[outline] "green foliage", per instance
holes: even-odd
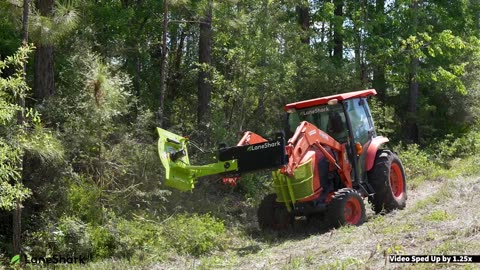
[[[376,99],[377,98],[373,98],[369,100],[369,105],[374,123],[377,134],[380,135],[385,136],[392,139],[398,138],[400,134],[395,134],[395,130],[399,124],[396,121],[395,110],[393,107],[386,104],[383,104]]]
[[[76,218],[67,216],[61,218],[57,226],[56,227],[56,231],[52,232],[55,236],[54,240],[56,245],[56,251],[60,254],[82,254],[85,256],[89,256],[92,251],[92,235],[87,234],[87,224]]]
[[[29,89],[24,77],[23,65],[27,62],[29,53],[31,52],[32,48],[31,46],[24,46],[19,48],[15,54],[7,57],[3,60],[0,60],[0,85],[0,123],[4,126],[13,123],[15,114],[21,109],[17,104],[17,97],[25,97]],[[6,73],[9,68],[14,70],[13,74]]]
[[[46,16],[42,16],[39,10],[35,10],[31,16],[29,25],[31,38],[36,44],[45,45],[51,45],[57,43],[69,33],[74,30],[77,25],[78,19],[77,11],[73,5],[74,1],[55,1],[55,6],[51,15]]]
[[[244,192],[247,199],[261,200],[268,192],[271,192],[271,173],[261,174],[249,174],[242,176],[238,183],[239,188]]]
[[[29,190],[19,183],[12,185],[10,183],[11,179],[16,179],[17,181],[21,177],[18,165],[20,161],[20,154],[19,149],[14,148],[4,142],[0,140],[0,205],[0,209],[12,209],[15,207],[15,203],[17,199],[22,200],[26,199],[31,194]]]
[[[28,87],[24,78],[23,65],[26,63],[28,55],[31,50],[31,46],[25,46],[20,48],[14,55],[7,57],[4,61],[0,60],[0,209],[5,209],[10,210],[14,208],[17,202],[21,202],[30,196],[30,191],[21,184],[22,170],[22,161],[23,150],[20,144],[21,141],[26,141],[25,134],[21,129],[23,125],[16,122],[15,116],[24,109],[17,105],[17,97],[25,97]],[[4,76],[5,71],[9,68],[14,70],[13,74],[9,76]]]
[[[407,178],[419,177],[420,176],[425,176],[431,173],[437,166],[432,160],[431,156],[429,156],[426,152],[421,150],[418,145],[414,144],[410,144],[405,147],[401,148],[398,150],[400,158],[404,166],[405,171]]]
[[[78,182],[71,184],[68,193],[68,199],[70,203],[70,208],[69,210],[82,220],[95,224],[102,222],[103,218],[103,210],[99,203],[101,198],[102,192],[94,183],[88,181],[88,179],[80,178]]]
[[[225,246],[226,240],[225,228],[223,222],[207,214],[203,215],[192,215],[182,214],[171,216],[162,222],[140,218],[132,220],[117,217],[112,213],[108,213],[108,221],[101,225],[86,223],[75,217],[67,216],[61,217],[57,224],[47,226],[49,230],[36,232],[29,235],[26,246],[27,255],[38,256],[57,254],[69,254],[82,255],[97,261],[107,258],[128,258],[134,260],[163,260],[168,253],[189,254],[195,256],[200,256],[208,254],[216,250],[220,250]]]
[[[31,132],[27,133],[19,142],[24,150],[36,155],[41,161],[46,162],[59,162],[64,160],[64,150],[63,146],[54,133],[50,130],[42,127],[41,123],[37,123]],[[33,120],[38,122],[40,122],[38,114],[37,116],[37,120]]]
[[[21,13],[20,8],[14,6],[8,1],[0,1],[0,24],[2,27],[2,31],[0,32],[0,59],[2,59],[1,57],[11,55],[15,53],[15,52],[21,44],[21,42],[18,37],[17,24],[14,18],[18,18]]]
[[[47,256],[55,254],[82,255],[90,258],[93,250],[91,239],[87,232],[87,225],[76,217],[64,216],[59,219],[58,223],[48,225],[43,229],[29,234],[25,241],[25,253],[29,256]]]
[[[446,138],[431,146],[432,153],[437,163],[445,165],[449,161],[455,158],[463,158],[478,155],[478,150],[480,146],[480,132],[474,129],[460,137],[456,138],[451,135],[446,136]]]
[[[172,217],[172,219],[166,220],[163,226],[163,232],[169,236],[164,238],[177,252],[189,254],[196,256],[208,253],[215,250],[221,250],[224,246],[226,242],[225,227],[222,221],[207,214],[205,215],[190,215],[183,214]]]
[[[162,231],[162,226],[158,223],[141,219],[127,220],[121,219],[117,224],[117,236],[118,243],[116,247],[116,255],[119,257],[128,258],[132,260],[142,260],[147,257],[151,260],[163,260],[167,253],[171,249],[164,238],[169,236],[168,234],[164,235]]]
[[[13,209],[16,202],[21,202],[30,196],[31,192],[20,181],[23,176],[23,157],[25,152],[40,156],[45,160],[52,161],[63,160],[63,151],[62,146],[49,130],[42,128],[39,114],[31,108],[25,108],[17,105],[18,99],[26,99],[29,90],[30,90],[25,79],[24,68],[26,64],[28,55],[32,49],[28,44],[18,49],[16,54],[6,57],[6,59],[0,62],[0,97],[0,209]],[[19,114],[24,115],[25,119],[20,121],[15,117]],[[11,71],[10,75],[5,74],[6,71]]]
[[[397,150],[404,166],[406,177],[414,181],[407,181],[414,186],[423,181],[438,178],[452,178],[464,175],[464,176],[473,175],[480,171],[476,164],[478,161],[478,154],[477,150],[480,145],[480,134],[474,129],[462,136],[463,137],[456,138],[449,136],[443,140],[433,143],[428,148],[420,148],[417,144],[412,144],[404,146],[400,145]]]
[[[59,87],[57,96],[50,100],[44,110],[48,125],[57,125],[62,131],[60,135],[66,150],[66,158],[75,171],[68,177],[75,180],[70,192],[72,205],[82,219],[94,222],[100,218],[103,207],[112,207],[120,212],[129,210],[129,204],[137,204],[150,201],[150,199],[162,199],[163,195],[157,189],[160,172],[157,155],[154,145],[154,116],[150,111],[137,109],[137,119],[132,119],[126,116],[135,101],[129,93],[130,79],[125,74],[115,71],[114,66],[103,63],[98,55],[87,52],[82,56],[75,54],[64,64],[62,76],[63,82]],[[125,124],[125,120],[131,122],[130,126]],[[72,74],[70,70],[76,70],[76,75]]]
[[[452,219],[452,216],[448,214],[445,210],[436,210],[425,217],[424,219],[428,221],[440,222]]]
[[[89,235],[92,240],[93,252],[93,258],[106,258],[111,257],[114,253],[118,243],[117,242],[116,237],[108,227],[94,226],[90,226],[88,230]]]

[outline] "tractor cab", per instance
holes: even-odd
[[[376,90],[366,90],[330,96],[288,104],[284,107],[288,114],[288,127],[287,134],[292,134],[296,129],[300,122],[306,121],[314,125],[321,130],[325,132],[341,144],[347,144],[347,150],[349,158],[355,173],[352,176],[353,180],[360,179],[360,182],[365,176],[365,166],[366,152],[362,149],[367,149],[373,137],[376,137],[374,126],[367,100],[368,97],[376,94]]]

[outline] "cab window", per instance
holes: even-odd
[[[373,124],[371,120],[371,116],[367,113],[368,111],[368,106],[364,98],[358,98],[356,99],[351,99],[346,101],[347,107],[347,112],[349,116],[352,128],[353,133],[354,141],[362,144],[363,145],[369,140],[371,132],[373,132]]]
[[[328,134],[338,142],[343,143],[348,141],[348,131],[346,127],[346,121],[342,104],[336,104],[334,105],[322,105],[299,110],[288,114],[288,122],[290,134],[292,136],[301,121],[307,121]]]

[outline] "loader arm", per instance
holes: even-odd
[[[337,171],[345,187],[352,188],[351,171],[351,166],[348,160],[345,143],[342,145],[326,133],[307,121],[303,121],[297,128],[294,134],[287,144],[286,148],[286,152],[289,157],[289,162],[279,171],[273,172],[274,188],[277,195],[277,201],[284,202],[286,207],[289,212],[295,207],[295,203],[305,201],[313,200],[319,197],[324,187],[320,185],[320,173],[316,163],[318,160],[315,153],[320,152]],[[331,198],[331,193],[327,195]]]
[[[352,187],[351,170],[351,166],[348,160],[345,146],[339,143],[325,132],[319,129],[315,125],[303,120],[297,128],[294,135],[292,137],[288,142],[286,148],[286,152],[289,157],[289,163],[284,168],[284,173],[287,175],[292,176],[294,171],[301,165],[300,162],[309,148],[313,147],[321,152],[327,158],[329,162],[335,166],[342,180],[346,187]],[[337,158],[336,158],[324,147],[327,147],[334,151]]]
[[[241,146],[259,143],[267,142],[267,140],[261,136],[255,133],[250,131],[246,131],[239,142],[238,141],[237,146]],[[240,176],[237,176],[233,177],[224,177],[222,182],[231,186],[236,186],[238,181],[240,178]]]

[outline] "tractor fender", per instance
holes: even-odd
[[[373,138],[367,150],[366,165],[366,171],[370,171],[373,167],[376,155],[377,152],[381,145],[387,142],[389,142],[389,139],[385,137],[381,136],[378,136]]]

